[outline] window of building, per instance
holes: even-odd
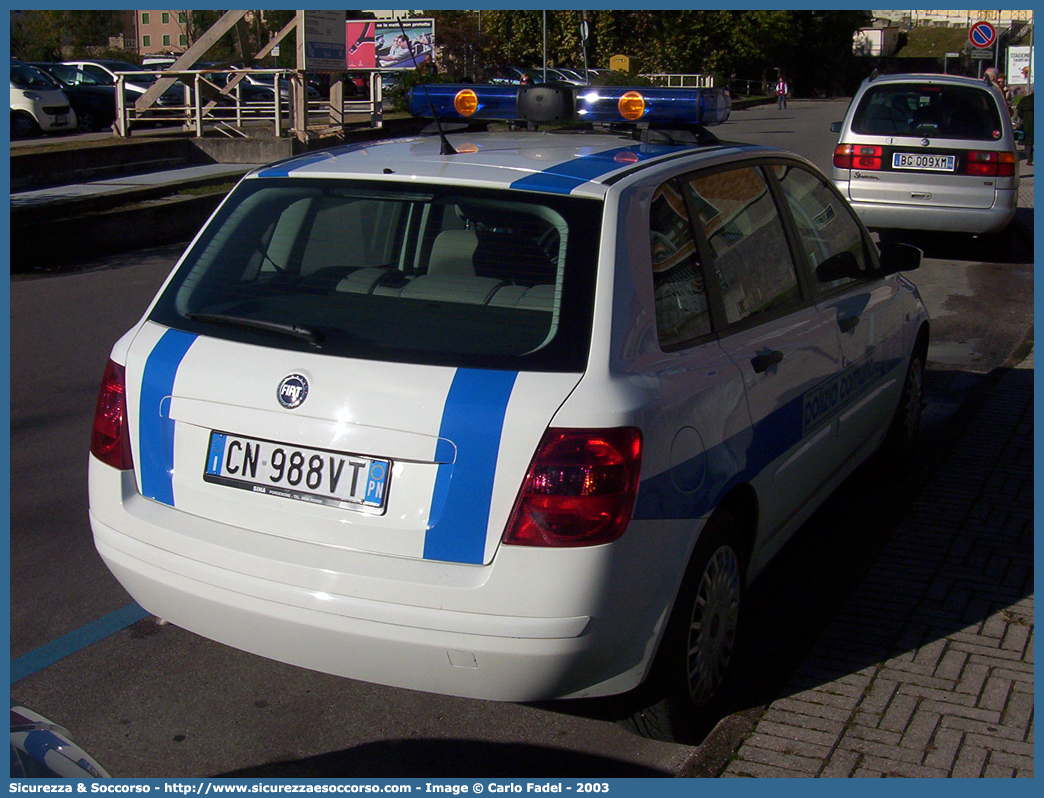
[[[186,19],[186,15],[184,11],[178,11],[178,24],[185,24],[187,20]]]
[[[792,305],[800,301],[799,283],[779,214],[762,170],[756,167],[698,176],[685,183],[685,189],[697,212],[713,256],[707,279],[717,279],[724,304],[727,323],[733,324]]]
[[[144,26],[150,24],[150,12],[142,12],[141,17],[141,21]]]
[[[151,46],[151,36],[147,35],[143,35],[142,40],[142,44],[143,48],[147,48]]]
[[[184,47],[188,47],[187,35],[181,34],[179,37],[179,46]]]
[[[677,349],[711,331],[708,305],[698,251],[685,202],[674,182],[662,185],[654,195],[650,208],[650,234],[655,306],[658,335],[661,347],[667,351]]]
[[[163,47],[169,47],[171,44],[171,36],[168,34],[164,34],[162,37],[162,43]]]
[[[161,21],[163,25],[169,24],[170,20],[170,16],[169,12],[161,12]]]

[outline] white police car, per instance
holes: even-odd
[[[643,732],[679,738],[719,689],[731,658],[745,586],[834,487],[883,443],[908,445],[918,425],[929,322],[915,289],[897,270],[917,267],[920,251],[897,244],[880,254],[831,182],[799,156],[774,149],[722,143],[677,119],[710,123],[728,118],[729,98],[721,91],[527,88],[433,86],[412,101],[452,119],[511,116],[519,110],[539,119],[639,120],[637,131],[463,132],[341,147],[261,168],[243,179],[195,239],[140,322],[115,345],[98,401],[90,469],[90,513],[98,551],[124,586],[148,611],[210,638],[281,661],[362,680],[454,695],[513,701],[610,695],[647,684],[649,702],[637,719]]]

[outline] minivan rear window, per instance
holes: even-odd
[[[852,122],[852,128],[856,133],[868,135],[906,135],[994,142],[1002,137],[1001,117],[994,97],[985,88],[928,83],[891,83],[869,88],[863,95]]]
[[[259,178],[243,180],[189,251],[149,317],[166,326],[247,343],[359,358],[464,367],[577,372],[584,370],[588,351],[602,203],[596,200],[505,190],[483,190],[450,186],[325,179]]]

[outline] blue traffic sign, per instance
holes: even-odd
[[[991,46],[996,39],[996,29],[992,24],[986,21],[978,21],[971,26],[969,33],[969,38],[972,45],[977,48],[986,48]]]

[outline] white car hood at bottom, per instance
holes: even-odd
[[[492,561],[537,444],[558,409],[579,381],[580,375],[481,370],[349,359],[245,344],[173,330],[147,322],[129,344],[126,357],[128,419],[138,488],[146,497],[180,511],[258,533],[335,547],[412,558],[478,564]],[[221,485],[204,479],[212,432],[392,462],[384,508],[320,504]],[[298,407],[287,409],[277,400],[279,385],[291,374],[307,380],[307,395]]]

